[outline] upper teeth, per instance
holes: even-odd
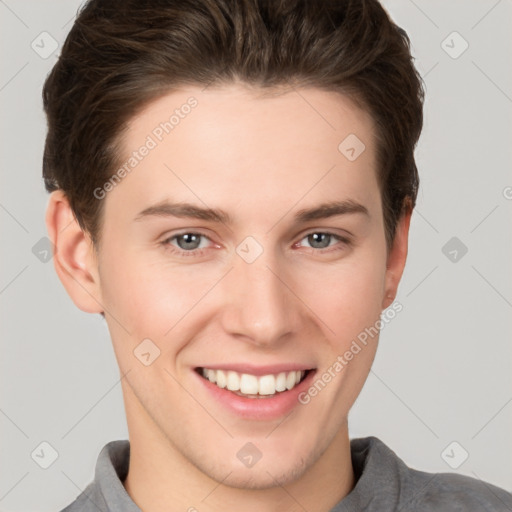
[[[272,395],[278,392],[289,390],[296,386],[305,375],[305,371],[301,371],[297,370],[288,372],[282,372],[278,374],[271,374],[258,377],[254,375],[230,371],[202,368],[202,375],[220,388],[226,388],[231,391],[239,391],[244,394],[251,395],[251,394]]]

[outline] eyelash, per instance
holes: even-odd
[[[187,257],[192,256],[201,257],[208,248],[196,249],[187,251],[171,245],[170,242],[185,235],[194,235],[203,237],[211,241],[207,235],[199,232],[190,231],[186,231],[181,233],[175,234],[167,238],[161,242],[165,249],[174,254]],[[306,233],[299,241],[294,244],[295,245],[311,235],[316,234],[321,234],[330,236],[336,239],[346,247],[351,246],[351,240],[340,235],[327,231],[321,231],[317,230]],[[334,248],[337,244],[330,246],[320,249],[309,247],[314,253],[322,253],[331,252],[343,249],[339,248]]]

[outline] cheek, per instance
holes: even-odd
[[[385,279],[385,260],[374,256],[366,257],[364,253],[360,253],[349,261],[341,262],[337,265],[305,269],[302,273],[302,283],[300,295],[305,298],[306,302],[328,328],[326,332],[330,333],[329,337],[333,337],[341,341],[356,335],[368,325],[374,324],[380,315]]]
[[[164,342],[172,337],[173,330],[181,327],[181,322],[185,323],[200,300],[218,279],[215,271],[192,265],[184,265],[180,268],[168,264],[159,257],[148,258],[135,252],[125,258],[103,258],[100,274],[103,304],[110,314],[112,328],[125,340],[128,331],[134,343],[145,338],[153,339],[164,348]]]

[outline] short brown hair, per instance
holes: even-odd
[[[310,86],[347,95],[370,114],[376,125],[378,176],[382,197],[386,239],[389,249],[400,216],[415,205],[419,180],[413,152],[422,129],[424,89],[410,53],[410,41],[405,31],[393,23],[377,0],[89,0],[82,8],[62,48],[61,56],[44,83],[43,99],[48,125],[43,164],[43,175],[47,191],[62,189],[68,197],[76,219],[96,245],[100,239],[102,203],[93,192],[112,176],[119,162],[122,132],[130,119],[152,100],[183,85],[227,84],[238,81],[265,89],[290,84],[295,87]]]

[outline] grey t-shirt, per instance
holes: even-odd
[[[413,512],[512,512],[512,494],[500,488],[474,478],[451,473],[429,473],[409,468],[395,453],[376,437],[351,439],[351,455],[356,480],[356,484],[350,493],[329,512],[389,512],[394,511]],[[99,455],[96,466],[94,479],[73,503],[60,512],[141,512],[140,508],[131,500],[122,483],[128,473],[130,449],[129,440],[118,440],[110,442],[104,446]]]

